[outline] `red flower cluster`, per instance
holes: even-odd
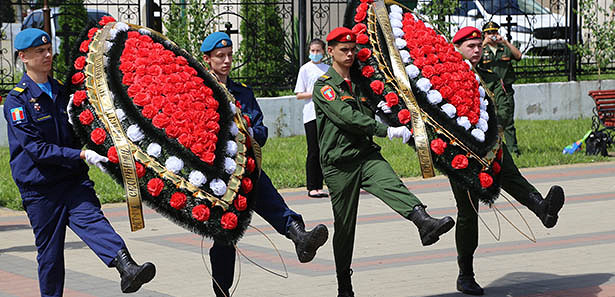
[[[106,133],[104,129],[100,128],[97,128],[93,130],[90,135],[90,139],[93,140],[91,141],[98,145],[102,144],[106,138]]]
[[[171,197],[170,202],[169,202],[172,207],[179,210],[180,209],[184,208],[186,205],[186,195],[183,193],[179,192],[175,192]]]
[[[403,109],[398,112],[398,119],[400,123],[405,125],[411,121],[411,114],[409,110],[407,109]]]
[[[478,123],[480,111],[480,96],[478,90],[479,84],[470,68],[463,60],[461,54],[456,51],[453,45],[448,43],[445,38],[439,35],[431,28],[427,28],[421,20],[416,21],[412,13],[405,13],[402,21],[405,40],[414,65],[421,69],[422,75],[429,79],[434,89],[440,92],[444,100],[456,107],[458,116],[466,116],[473,125]]]
[[[155,197],[159,196],[161,192],[164,187],[164,182],[159,178],[153,178],[148,181],[147,185],[147,189],[150,195],[154,197]]]
[[[203,204],[195,206],[192,210],[192,215],[195,220],[202,222],[208,220],[210,215],[210,211],[208,207],[204,205],[201,205]]]
[[[250,174],[251,173],[254,171],[254,170],[256,166],[255,159],[251,157],[248,157],[246,164],[246,168]]]
[[[87,94],[85,90],[78,90],[80,91],[76,91],[73,96],[73,104],[76,106],[80,106],[87,97]]]
[[[431,149],[435,154],[439,155],[443,154],[447,146],[447,143],[441,139],[439,138],[435,138],[437,139],[432,140],[430,144]]]
[[[463,169],[467,168],[469,162],[468,161],[467,157],[465,155],[457,154],[453,159],[451,163],[451,166],[455,169]]]
[[[236,215],[232,212],[228,212],[224,214],[223,215],[221,219],[221,224],[222,228],[229,230],[235,229],[237,225],[238,220]]]
[[[481,186],[484,188],[487,188],[491,186],[493,183],[493,179],[489,174],[482,172],[478,175]]]
[[[247,194],[248,193],[252,190],[253,186],[252,180],[250,178],[246,177],[244,177],[241,181],[241,188],[243,191],[243,192]]]
[[[218,123],[220,116],[217,111],[219,103],[213,96],[213,91],[203,83],[203,79],[197,76],[197,71],[189,65],[187,60],[182,56],[176,56],[172,51],[165,49],[163,45],[155,42],[148,35],[142,35],[136,31],[129,31],[120,62],[119,68],[123,74],[122,83],[128,86],[127,94],[132,98],[135,105],[143,107],[141,111],[144,117],[151,119],[154,126],[165,131],[167,136],[175,139],[205,162],[212,166],[215,157],[214,153],[216,148],[217,137],[220,127]]]
[[[88,109],[86,109],[80,113],[79,118],[80,122],[84,125],[89,125],[93,122],[94,118],[92,112]]]
[[[142,178],[145,175],[146,171],[145,166],[139,162],[135,162],[136,171],[137,175],[138,178]]]
[[[247,199],[246,197],[242,195],[238,195],[233,202],[235,207],[238,211],[242,211],[246,209],[247,207]]]
[[[107,155],[109,162],[114,163],[119,163],[119,158],[115,146],[111,146],[108,150]]]

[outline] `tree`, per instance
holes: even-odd
[[[215,11],[213,7],[214,1],[207,1],[202,4],[201,1],[193,0],[189,0],[184,4],[179,4],[173,1],[169,10],[168,16],[164,21],[164,26],[166,30],[166,36],[175,42],[179,47],[184,49],[196,58],[200,57],[200,46],[204,38],[213,31],[217,23],[213,19]]]
[[[65,0],[60,6],[60,14],[58,17],[58,26],[56,29],[56,35],[60,38],[59,51],[58,56],[54,59],[55,70],[60,80],[66,81],[65,77],[70,69],[70,54],[81,31],[86,27],[88,20],[88,16],[87,11],[83,4],[83,0]]]
[[[419,13],[426,17],[436,30],[450,39],[451,35],[450,29],[454,23],[446,20],[446,16],[451,15],[459,5],[459,0],[433,0],[427,4],[419,6]]]
[[[258,78],[259,95],[264,96],[277,96],[280,85],[284,85],[290,74],[287,73],[288,66],[285,61],[284,40],[286,34],[283,25],[282,20],[277,11],[276,0],[242,0],[241,14],[246,19],[242,21],[240,28],[242,38],[240,46],[240,55],[247,63],[242,67],[241,72],[242,76],[253,80]]]
[[[576,45],[569,45],[569,48],[574,51],[582,57],[590,61],[594,59],[598,72],[599,89],[601,89],[601,69],[607,67],[611,62],[615,60],[615,31],[615,3],[611,3],[608,10],[604,7],[600,6],[596,0],[580,0],[577,12],[583,21],[582,29],[587,35],[583,43]]]

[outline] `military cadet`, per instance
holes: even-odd
[[[357,77],[351,76],[350,69],[355,59],[355,36],[349,28],[339,27],[330,32],[326,39],[328,43],[327,51],[333,62],[332,67],[316,81],[313,92],[320,149],[320,160],[323,167],[324,178],[329,190],[334,214],[334,231],[333,244],[338,286],[338,297],[354,296],[351,283],[351,267],[359,196],[361,188],[379,198],[405,218],[411,220],[418,228],[422,244],[426,246],[435,243],[441,235],[453,228],[454,222],[450,217],[435,220],[424,211],[425,207],[417,197],[410,193],[385,159],[380,154],[380,148],[373,140],[373,136],[395,138],[402,138],[402,142],[408,142],[412,135],[407,127],[388,127],[374,119],[374,112],[367,106],[365,96],[357,82]]]
[[[477,211],[474,207],[478,205],[478,196],[473,194],[469,195],[467,190],[451,180],[451,186],[457,205],[458,211],[455,238],[458,257],[459,275],[457,281],[457,289],[465,294],[476,295],[483,295],[484,291],[475,280],[473,268],[473,255],[478,245],[478,216]],[[500,173],[501,187],[516,200],[536,214],[546,228],[552,228],[557,224],[558,214],[564,203],[564,193],[562,188],[556,185],[551,187],[547,195],[544,199],[535,187],[522,176],[514,162],[507,148],[507,144],[502,144],[503,156]],[[453,42],[460,53],[471,62],[473,68],[485,82],[491,82],[488,88],[492,90],[495,98],[497,112],[499,112],[498,97],[506,96],[497,76],[492,70],[483,68],[479,61],[482,55],[482,42],[480,29],[472,27],[464,27],[455,34]]]
[[[319,224],[307,233],[301,216],[289,208],[265,172],[261,171],[259,179],[257,183],[255,199],[253,210],[262,217],[281,234],[286,236],[294,242],[299,261],[303,263],[311,261],[314,257],[318,248],[324,244],[328,237],[328,231],[325,225]],[[221,32],[214,32],[205,38],[200,49],[203,54],[204,61],[209,65],[211,73],[217,77],[218,81],[226,87],[241,105],[241,112],[249,117],[252,127],[251,133],[256,141],[261,147],[265,145],[268,135],[267,127],[263,123],[263,115],[252,90],[244,84],[235,82],[228,77],[231,70],[233,50],[231,38],[225,33]],[[233,282],[235,255],[235,247],[215,241],[210,251],[210,257],[212,268],[214,290],[217,296],[229,296],[229,289]]]
[[[505,95],[495,102],[498,106],[498,121],[503,128],[505,140],[510,152],[519,155],[520,153],[517,142],[516,131],[514,124],[514,110],[515,106],[514,97],[514,92],[512,85],[515,81],[515,74],[511,60],[521,61],[522,54],[518,49],[498,33],[500,27],[497,23],[489,21],[483,27],[483,35],[484,33],[483,46],[484,49],[480,62],[482,68],[492,70],[502,82],[503,86],[503,91]]]
[[[123,240],[114,230],[102,213],[100,203],[93,188],[94,184],[88,177],[88,167],[83,161],[99,166],[108,159],[90,150],[81,150],[81,145],[74,135],[68,120],[67,107],[69,96],[61,83],[49,76],[52,68],[52,53],[49,35],[42,30],[30,28],[22,31],[15,38],[15,48],[26,69],[26,73],[14,89],[8,93],[4,107],[4,115],[7,122],[11,171],[22,198],[23,205],[33,229],[37,249],[38,275],[41,296],[62,296],[65,270],[64,261],[64,244],[67,225],[77,234],[108,267],[116,267],[121,277],[121,290],[125,293],[136,292],[143,284],[152,280],[155,274],[155,266],[149,262],[138,266],[132,259]]]

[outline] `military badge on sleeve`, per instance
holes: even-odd
[[[329,85],[325,85],[327,86],[322,87],[320,91],[324,98],[328,101],[332,101],[335,99],[336,95],[333,89]]]
[[[23,107],[15,107],[17,108],[13,108],[9,111],[11,112],[12,123],[14,124],[18,124],[22,123],[25,119],[25,115]]]

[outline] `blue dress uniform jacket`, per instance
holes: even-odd
[[[261,170],[260,176],[255,188],[256,193],[253,210],[275,228],[278,233],[286,236],[288,228],[293,220],[303,222],[302,217],[288,207],[283,198],[275,188],[270,179],[265,172]],[[236,255],[234,246],[230,246],[219,242],[215,242],[210,251],[210,259],[212,267],[212,275],[214,279],[213,288],[217,296],[229,296],[229,290],[233,282],[235,255]],[[254,139],[261,146],[265,145],[268,135],[268,129],[263,123],[263,115],[251,89],[244,84],[239,84],[233,81],[229,78],[227,81],[227,88],[240,103],[242,113],[250,118],[252,126]]]
[[[20,191],[24,208],[26,211],[35,236],[35,243],[37,247],[38,275],[41,296],[62,296],[65,272],[64,263],[64,244],[67,225],[71,228],[93,251],[108,266],[110,266],[118,251],[126,246],[124,241],[114,230],[100,209],[100,204],[87,173],[88,167],[80,158],[80,145],[73,135],[66,110],[69,98],[59,82],[50,78],[52,90],[52,98],[46,93],[41,91],[39,86],[25,74],[19,84],[8,94],[4,108],[4,115],[7,121],[8,136],[11,156],[10,163],[13,177]]]

